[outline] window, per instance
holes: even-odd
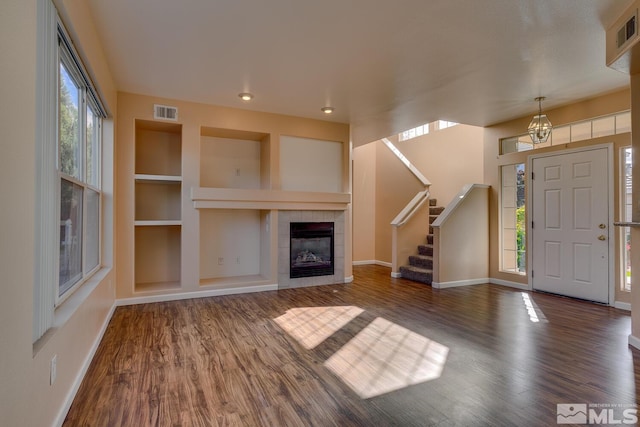
[[[501,195],[501,271],[523,274],[526,272],[526,225],[525,218],[526,214],[525,203],[525,165],[522,163],[511,165],[502,166],[501,171],[502,178]]]
[[[621,198],[622,202],[622,218],[624,222],[632,222],[632,148],[628,147],[623,149],[621,159],[622,163],[623,185],[621,186],[622,192]],[[622,239],[623,268],[622,271],[621,290],[626,291],[631,291],[631,256],[630,252],[631,234],[629,227],[621,227]]]
[[[38,0],[37,5],[36,114],[35,178],[36,206],[35,218],[36,258],[34,270],[32,340],[34,344],[54,325],[55,309],[100,268],[102,194],[101,189],[101,155],[102,121],[106,116],[105,110],[59,19],[54,4],[49,0]]]
[[[59,303],[85,278],[96,270],[100,264],[100,134],[102,113],[88,79],[74,53],[63,30],[59,29],[58,35],[57,122],[57,152],[56,167],[59,189],[59,210],[58,282],[56,300]]]
[[[458,123],[450,121],[440,120],[434,121],[436,122],[427,123],[400,133],[398,136],[400,142],[415,138],[420,136],[429,134],[431,130],[431,132],[441,130],[457,125]]]
[[[631,115],[630,111],[626,111],[610,115],[554,127],[548,141],[542,144],[533,144],[529,135],[526,134],[500,139],[500,154],[504,154],[515,152],[527,151],[536,148],[569,143],[589,139],[611,135],[629,132],[631,131]]]

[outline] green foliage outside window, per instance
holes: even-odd
[[[525,204],[516,209],[516,233],[517,255],[517,266],[519,271],[526,271],[526,234],[525,211]]]

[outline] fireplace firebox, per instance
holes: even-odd
[[[319,276],[334,275],[334,222],[292,222],[290,225],[290,278],[295,278]]]

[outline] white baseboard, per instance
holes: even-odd
[[[436,289],[444,289],[448,288],[465,286],[490,283],[490,279],[486,278],[482,278],[480,279],[473,279],[456,281],[442,282],[432,282],[431,286]]]
[[[524,284],[516,282],[507,281],[499,279],[491,278],[490,280],[489,278],[489,283],[503,286],[510,287],[522,290],[531,290],[531,288],[528,284]]]
[[[190,292],[157,295],[136,297],[116,300],[116,305],[121,306],[170,301],[198,298],[238,294],[271,291],[278,290],[278,284],[272,284],[268,285],[260,285],[232,288],[228,288]]]
[[[352,283],[354,279],[354,276],[352,275],[353,276],[345,277],[344,282],[346,284],[348,283]]]
[[[631,311],[631,304],[629,303],[624,302],[616,301],[613,305],[615,308],[628,311]]]
[[[640,349],[640,338],[638,338],[630,334],[628,338],[628,344],[633,347],[637,349]]]
[[[353,260],[352,265],[356,266],[363,265],[375,265],[377,261],[373,260],[361,260],[359,261],[354,261]]]
[[[391,272],[391,277],[394,278],[401,278],[402,276],[403,275],[399,272]]]
[[[65,399],[64,404],[60,410],[55,420],[53,425],[57,427],[61,427],[65,420],[69,410],[74,400],[82,382],[87,372],[100,344],[116,308],[115,302],[111,307],[107,315],[104,320],[99,332],[94,341],[89,352],[85,358],[80,370],[76,376],[71,388]]]
[[[353,266],[366,265],[378,265],[391,268],[393,263],[376,260],[361,260],[359,261],[353,261],[352,264]]]

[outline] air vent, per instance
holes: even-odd
[[[617,48],[620,49],[625,43],[636,35],[637,32],[636,17],[634,14],[623,26],[618,29],[616,40],[617,42]]]
[[[638,29],[638,11],[640,8],[640,0],[635,0],[606,31],[606,62],[609,67],[625,73],[634,74],[640,72],[640,37]]]
[[[161,119],[174,121],[178,121],[178,109],[175,107],[162,105],[154,104],[154,119]]]

